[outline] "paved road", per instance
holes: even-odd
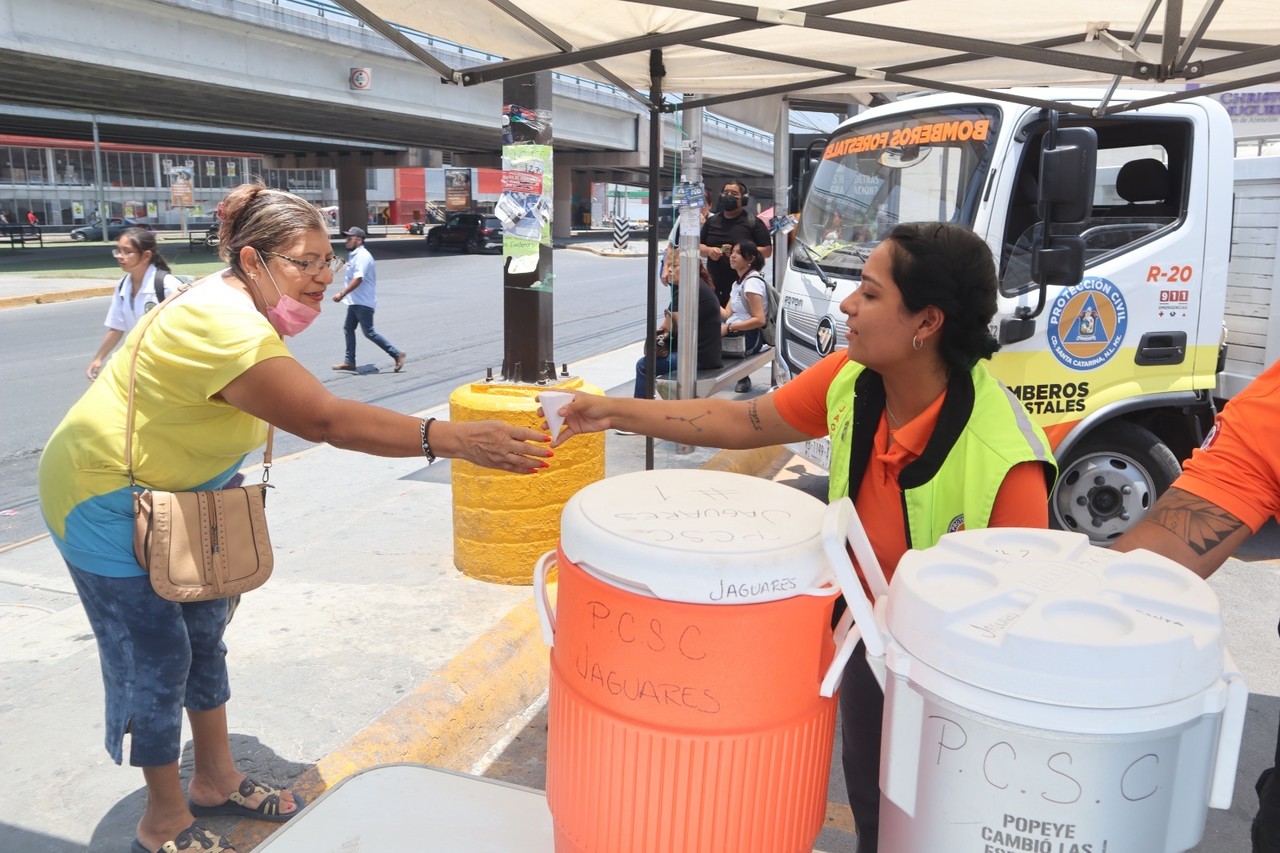
[[[499,373],[503,352],[501,257],[428,252],[419,240],[373,241],[369,246],[379,260],[377,330],[410,355],[404,371],[395,375],[385,354],[358,335],[357,356],[364,372],[358,376],[332,372],[331,365],[343,359],[345,307],[328,302],[320,319],[305,333],[289,342],[294,355],[337,394],[407,412],[421,411],[446,402],[452,390],[469,381],[483,379],[489,366]],[[35,498],[35,470],[43,442],[86,386],[84,368],[101,342],[108,297],[0,310],[0,338],[5,341],[6,358],[0,364],[0,387],[5,388],[0,413],[0,547],[44,533]],[[554,353],[557,364],[577,361],[633,342],[643,337],[645,260],[603,257],[580,251],[555,251]],[[312,445],[289,434],[278,435],[275,453],[279,458]],[[181,271],[182,254],[176,254],[176,268]]]

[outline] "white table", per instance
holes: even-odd
[[[255,849],[264,853],[502,853],[554,853],[552,821],[543,792],[415,763],[399,763],[376,767],[351,776],[332,787]]]

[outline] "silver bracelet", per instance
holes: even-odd
[[[437,457],[432,450],[429,441],[429,431],[430,425],[437,419],[433,418],[427,419],[420,419],[420,427],[421,449],[429,465],[435,462]]]

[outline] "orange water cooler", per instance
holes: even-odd
[[[825,538],[842,542],[821,502],[793,488],[723,471],[674,470],[631,473],[586,486],[563,509],[560,547],[541,558],[535,571],[535,590],[545,638],[551,648],[547,790],[558,853],[620,853],[624,851],[768,853],[811,852],[825,816],[839,677],[858,637],[843,624],[833,637],[830,617],[838,591],[823,545]],[[553,561],[559,568],[559,591],[554,611],[545,596],[545,574]]]

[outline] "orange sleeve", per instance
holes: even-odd
[[[776,390],[773,395],[775,407],[784,420],[792,427],[814,438],[827,436],[827,392],[836,375],[848,362],[847,351],[841,350],[825,357],[816,364],[802,371],[799,375]]]
[[[1041,462],[1029,461],[1015,465],[1007,474],[998,491],[988,527],[1006,527],[1048,528],[1048,491],[1044,466]]]
[[[1280,514],[1280,446],[1274,440],[1272,431],[1280,413],[1280,362],[1276,362],[1242,392],[1227,403],[1203,447],[1195,450],[1183,467],[1183,473],[1172,485],[1214,504],[1238,518],[1256,533],[1271,516]]]

